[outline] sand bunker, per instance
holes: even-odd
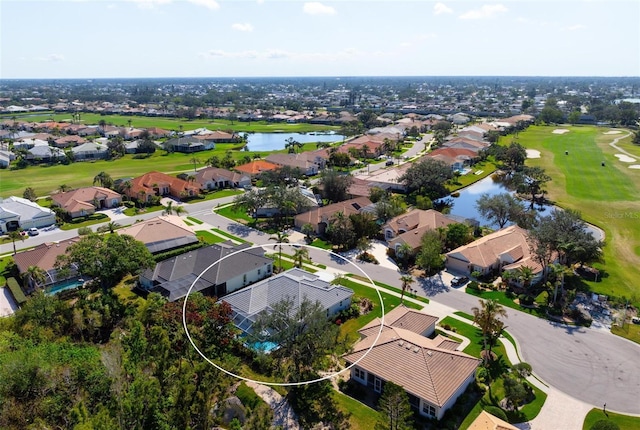
[[[526,150],[527,158],[540,158],[541,156],[541,155],[540,151],[536,150],[528,149]]]
[[[613,130],[611,131],[609,131],[602,133],[606,135],[612,135],[619,134],[623,133],[621,131]]]
[[[619,161],[626,163],[630,163],[638,161],[637,160],[627,155],[623,154],[615,154],[615,157],[619,159]]]
[[[629,165],[631,166],[627,166],[631,169],[640,169],[640,165]]]
[[[556,134],[562,134],[567,133],[571,130],[565,129],[556,129],[551,133]]]

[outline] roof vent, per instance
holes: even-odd
[[[418,347],[414,347],[413,351],[414,353],[418,353],[419,352],[419,348]]]
[[[426,352],[429,357],[433,356],[432,355],[432,351],[428,350]]]
[[[402,347],[404,345],[404,341],[401,341],[397,344]]]
[[[407,343],[405,347],[408,351],[409,350],[411,349],[411,344],[409,343]]]

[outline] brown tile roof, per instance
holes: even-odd
[[[195,175],[195,182],[196,182],[202,185],[208,181],[223,178],[232,182],[239,182],[244,176],[242,174],[221,168],[211,167],[200,169]]]
[[[314,226],[321,222],[327,222],[328,220],[334,213],[341,212],[346,216],[357,213],[363,208],[372,204],[368,197],[358,197],[356,198],[340,202],[313,209],[307,212],[299,214],[295,216],[296,223],[306,224],[309,223]]]
[[[401,231],[406,232],[419,228],[428,227],[431,229],[436,229],[440,227],[445,227],[456,222],[458,222],[437,211],[432,209],[427,210],[415,209],[406,214],[400,215],[389,220],[383,227],[383,229],[389,228],[397,234]]]
[[[503,420],[499,418],[494,416],[483,410],[480,414],[471,424],[468,428],[468,430],[517,430],[518,428]]]
[[[363,179],[357,178],[354,177],[350,186],[349,187],[348,192],[353,198],[361,196],[369,197],[370,193],[371,186],[370,182]]]
[[[163,246],[156,246],[157,244],[166,243],[171,243],[183,238],[187,238],[190,240],[179,242],[180,245],[198,241],[194,232],[189,226],[187,226],[179,216],[173,215],[157,216],[145,221],[141,221],[132,225],[118,230],[118,234],[123,235],[129,235],[142,242],[149,248],[151,252],[159,252]]]
[[[476,370],[479,360],[461,352],[437,348],[432,340],[404,329],[398,328],[388,328],[381,333],[379,337],[369,336],[356,344],[352,353],[347,354],[343,357],[347,363],[353,363],[359,360],[358,366],[386,381],[390,381],[402,386],[406,391],[431,403],[440,407],[444,406],[448,401]]]
[[[181,179],[156,171],[152,171],[131,180],[132,187],[126,193],[131,197],[138,197],[138,196],[142,190],[146,195],[155,195],[154,185],[158,187],[168,187],[172,196],[179,197],[181,192],[191,190],[194,194],[199,194],[199,187]]]
[[[54,141],[57,146],[62,146],[79,145],[87,142],[87,140],[79,136],[73,135],[69,135],[71,136],[65,136],[58,139]]]
[[[41,244],[30,250],[19,252],[14,256],[14,260],[20,272],[23,273],[27,271],[28,267],[32,266],[36,266],[46,271],[53,269],[56,261],[57,256],[65,254],[68,247],[78,241],[79,237],[53,243],[47,243]]]
[[[471,243],[455,249],[447,253],[447,258],[453,258],[479,267],[486,268],[496,264],[500,261],[510,263],[502,268],[506,270],[511,270],[524,265],[528,266],[534,270],[534,274],[540,272],[543,268],[532,257],[527,231],[515,225],[502,229],[478,239]],[[510,262],[503,257],[509,256]]]
[[[119,194],[107,188],[102,187],[92,186],[55,194],[51,195],[53,202],[64,209],[68,212],[76,212],[77,210],[90,208],[95,209],[93,203],[94,199],[100,200],[105,199],[118,198],[122,197]]]
[[[254,160],[250,162],[236,167],[235,166],[235,170],[253,175],[256,175],[264,171],[276,170],[280,167],[276,164],[263,160]]]
[[[424,333],[437,322],[438,318],[416,310],[408,308],[405,306],[401,305],[388,312],[384,317],[384,325],[387,327],[401,328],[419,334]],[[359,333],[365,337],[373,335],[375,336],[379,330],[381,319],[376,318],[359,330]]]

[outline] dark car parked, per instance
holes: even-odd
[[[469,281],[469,278],[464,276],[462,277],[454,277],[451,282],[451,285],[454,286],[460,286],[464,284]]]

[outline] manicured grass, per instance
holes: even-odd
[[[379,282],[374,280],[374,284],[379,287],[395,292],[402,295],[402,291],[400,288],[394,287],[384,283]],[[417,296],[405,292],[405,296],[422,302],[427,304],[429,303],[429,299],[425,297]],[[350,277],[361,280],[361,281],[369,283],[369,280],[362,276],[354,274],[349,274],[346,276]]]
[[[241,238],[228,233],[222,230],[215,228],[211,229],[211,230],[232,240],[241,243],[251,243]]]
[[[468,288],[465,289],[467,293],[475,296],[480,298],[484,300],[496,300],[500,304],[505,307],[507,307],[538,316],[546,319],[546,315],[543,309],[538,308],[534,308],[524,307],[514,302],[511,298],[507,297],[506,293],[502,291],[480,291]]]
[[[13,262],[13,257],[9,256],[6,256],[0,259],[0,286],[4,286],[6,283],[6,278],[10,277],[11,275],[9,272],[8,268],[9,264]]]
[[[333,249],[333,245],[330,243],[324,240],[317,238],[309,245],[322,249],[331,250]]]
[[[198,239],[202,240],[209,244],[213,244],[221,242],[224,242],[226,239],[223,238],[206,230],[198,230],[196,231],[195,232],[197,238],[198,236]]]
[[[461,311],[455,311],[454,314],[469,320],[473,321],[474,317],[474,316]]]
[[[123,213],[128,216],[134,216],[140,213],[147,213],[160,211],[165,209],[163,205],[155,205],[153,206],[145,206],[144,208],[140,209],[136,207],[129,208],[125,209]]]
[[[230,205],[214,210],[220,215],[235,221],[239,223],[247,225],[255,222],[255,220],[251,217],[242,209],[238,208],[234,205]]]
[[[612,326],[611,331],[612,333],[628,339],[639,344],[640,344],[640,325],[629,323],[631,322],[625,322],[624,327],[616,326],[617,325]]]
[[[203,199],[200,200],[206,200],[206,201],[210,200],[219,199],[225,197],[238,195],[243,193],[243,191],[238,189],[223,189],[207,193],[203,195]]]
[[[378,412],[349,396],[337,391],[334,391],[334,398],[339,408],[345,413],[351,414],[349,424],[349,428],[353,430],[368,430],[373,429],[378,421]]]
[[[447,189],[451,192],[458,190],[478,181],[490,175],[498,169],[494,161],[490,160],[487,160],[476,164],[472,167],[472,171],[465,175],[460,176],[456,182],[457,183],[450,183],[446,185]],[[483,172],[479,174],[474,174],[479,171]]]
[[[100,213],[96,213],[85,218],[65,223],[60,226],[60,230],[71,230],[89,226],[109,221],[109,217],[107,215]]]
[[[183,131],[205,127],[211,130],[232,130],[236,132],[260,132],[264,133],[283,132],[291,133],[300,132],[310,132],[332,130],[339,130],[337,126],[316,125],[307,123],[298,123],[294,124],[284,123],[275,123],[264,121],[243,122],[220,119],[200,119],[188,120],[184,118],[168,118],[139,116],[105,115],[81,113],[81,123],[88,125],[97,125],[102,119],[111,125],[120,126],[128,126],[131,119],[131,126],[135,128],[144,128],[157,127],[171,131],[179,131],[181,125]],[[45,121],[51,119],[58,122],[72,119],[69,113],[47,114],[29,116],[27,121]],[[11,115],[20,120],[22,115]]]
[[[599,282],[583,281],[594,292],[612,296],[632,298],[634,305],[639,305],[637,282],[640,274],[640,170],[627,168],[630,163],[622,163],[614,155],[620,152],[609,145],[614,139],[625,135],[604,135],[611,129],[588,126],[533,126],[520,133],[516,140],[527,148],[539,150],[542,158],[526,160],[528,165],[543,167],[553,179],[547,186],[549,198],[561,207],[574,209],[581,212],[583,219],[604,229],[606,234],[606,244],[604,248],[604,262],[595,264],[602,274]],[[618,146],[637,151],[630,142],[631,136],[619,141]],[[571,130],[563,135],[551,133],[558,127]],[[604,161],[605,167],[600,165]]]
[[[191,221],[196,224],[201,225],[205,222],[193,217],[187,217],[188,220]]]
[[[635,430],[640,428],[640,417],[635,417],[617,414],[607,411],[605,415],[602,409],[594,408],[586,415],[583,425],[583,430],[589,430],[598,420],[608,420],[618,425],[621,430]]]

